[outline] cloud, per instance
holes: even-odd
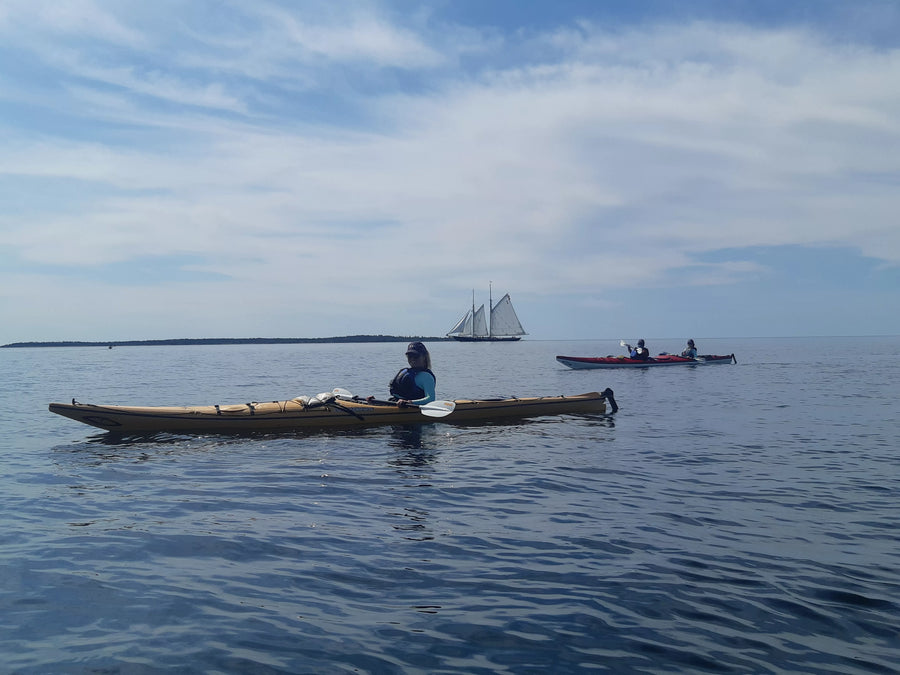
[[[171,23],[149,9],[130,15],[126,5],[63,2],[27,18],[21,2],[6,6],[0,37],[8,37],[26,21],[35,40],[16,39],[17,48],[36,55],[63,83],[56,88],[19,81],[6,99],[12,106],[54,116],[54,123],[7,115],[0,144],[0,182],[15,180],[44,196],[15,213],[0,214],[0,248],[21,262],[64,267],[118,264],[148,256],[196,259],[196,270],[230,279],[146,289],[146,304],[162,311],[169,293],[194,292],[249,302],[264,295],[266,309],[278,311],[268,293],[289,292],[298,311],[375,317],[398,302],[387,289],[405,289],[404,302],[447,305],[453,314],[466,289],[494,280],[520,294],[592,296],[612,289],[733,284],[766,275],[753,258],[710,261],[706,253],[764,246],[849,246],[888,265],[900,264],[900,231],[895,225],[900,136],[900,50],[839,42],[810,28],[762,28],[723,22],[646,24],[612,29],[589,20],[541,33],[466,33],[467,67],[459,67],[460,53],[429,15],[400,19],[368,4],[353,4],[347,13],[324,4],[315,11],[276,3],[224,4],[220,16],[182,10]],[[533,56],[510,64],[508,50]]]
[[[321,57],[330,61],[368,61],[379,67],[397,67],[402,68],[431,67],[444,61],[441,55],[426,45],[414,32],[393,25],[381,17],[368,11],[355,11],[348,16],[343,13],[324,21],[308,21],[297,17],[294,13],[262,3],[257,9],[258,14],[274,33],[302,51],[298,56],[301,60],[308,56]]]
[[[6,40],[12,40],[21,45],[37,41],[40,45],[44,40],[78,36],[78,40],[97,39],[109,43],[133,46],[139,45],[143,42],[141,33],[116,18],[114,13],[104,8],[107,3],[90,0],[55,0],[51,2],[22,0],[6,0],[0,10],[0,26]]]

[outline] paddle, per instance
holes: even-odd
[[[619,408],[615,400],[614,396],[614,392],[610,388],[606,388],[601,394],[604,399],[610,404],[612,412],[615,413],[617,412]]]
[[[455,402],[446,400],[437,400],[420,406],[410,406],[418,408],[422,415],[433,417],[443,417],[450,414],[454,411],[456,406]],[[349,400],[360,400],[359,398],[346,389],[340,388],[335,388],[332,393],[337,397]]]
[[[454,401],[444,400],[436,400],[420,406],[417,406],[423,415],[431,417],[443,417],[449,415],[455,410],[456,404]]]
[[[331,405],[340,410],[355,417],[360,420],[364,420],[365,418],[354,411],[338,403],[334,400],[337,394],[324,392],[316,395],[315,398],[323,405]]]
[[[625,340],[620,339],[620,346],[626,348],[627,352],[625,356],[625,358],[631,358],[631,353],[633,350],[632,346],[624,341]]]

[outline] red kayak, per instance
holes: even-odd
[[[624,356],[588,357],[556,356],[557,361],[573,369],[621,368],[643,368],[659,366],[692,365],[725,364],[736,363],[735,354],[725,355],[699,355],[695,358],[685,357],[668,354],[661,354],[656,357],[651,357],[645,360],[633,359]]]

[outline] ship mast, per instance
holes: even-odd
[[[492,328],[492,312],[493,308],[492,301],[492,283],[493,282],[489,281],[489,299],[488,326],[489,329],[488,334],[489,339],[493,337]]]

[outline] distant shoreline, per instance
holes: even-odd
[[[421,341],[426,342],[449,341],[453,338],[439,337],[372,335],[354,335],[322,338],[194,338],[120,341],[62,341],[40,342],[20,342],[0,345],[0,348],[78,347],[104,347],[108,348],[125,346],[219,345],[246,344],[295,344],[318,343],[360,343]]]

